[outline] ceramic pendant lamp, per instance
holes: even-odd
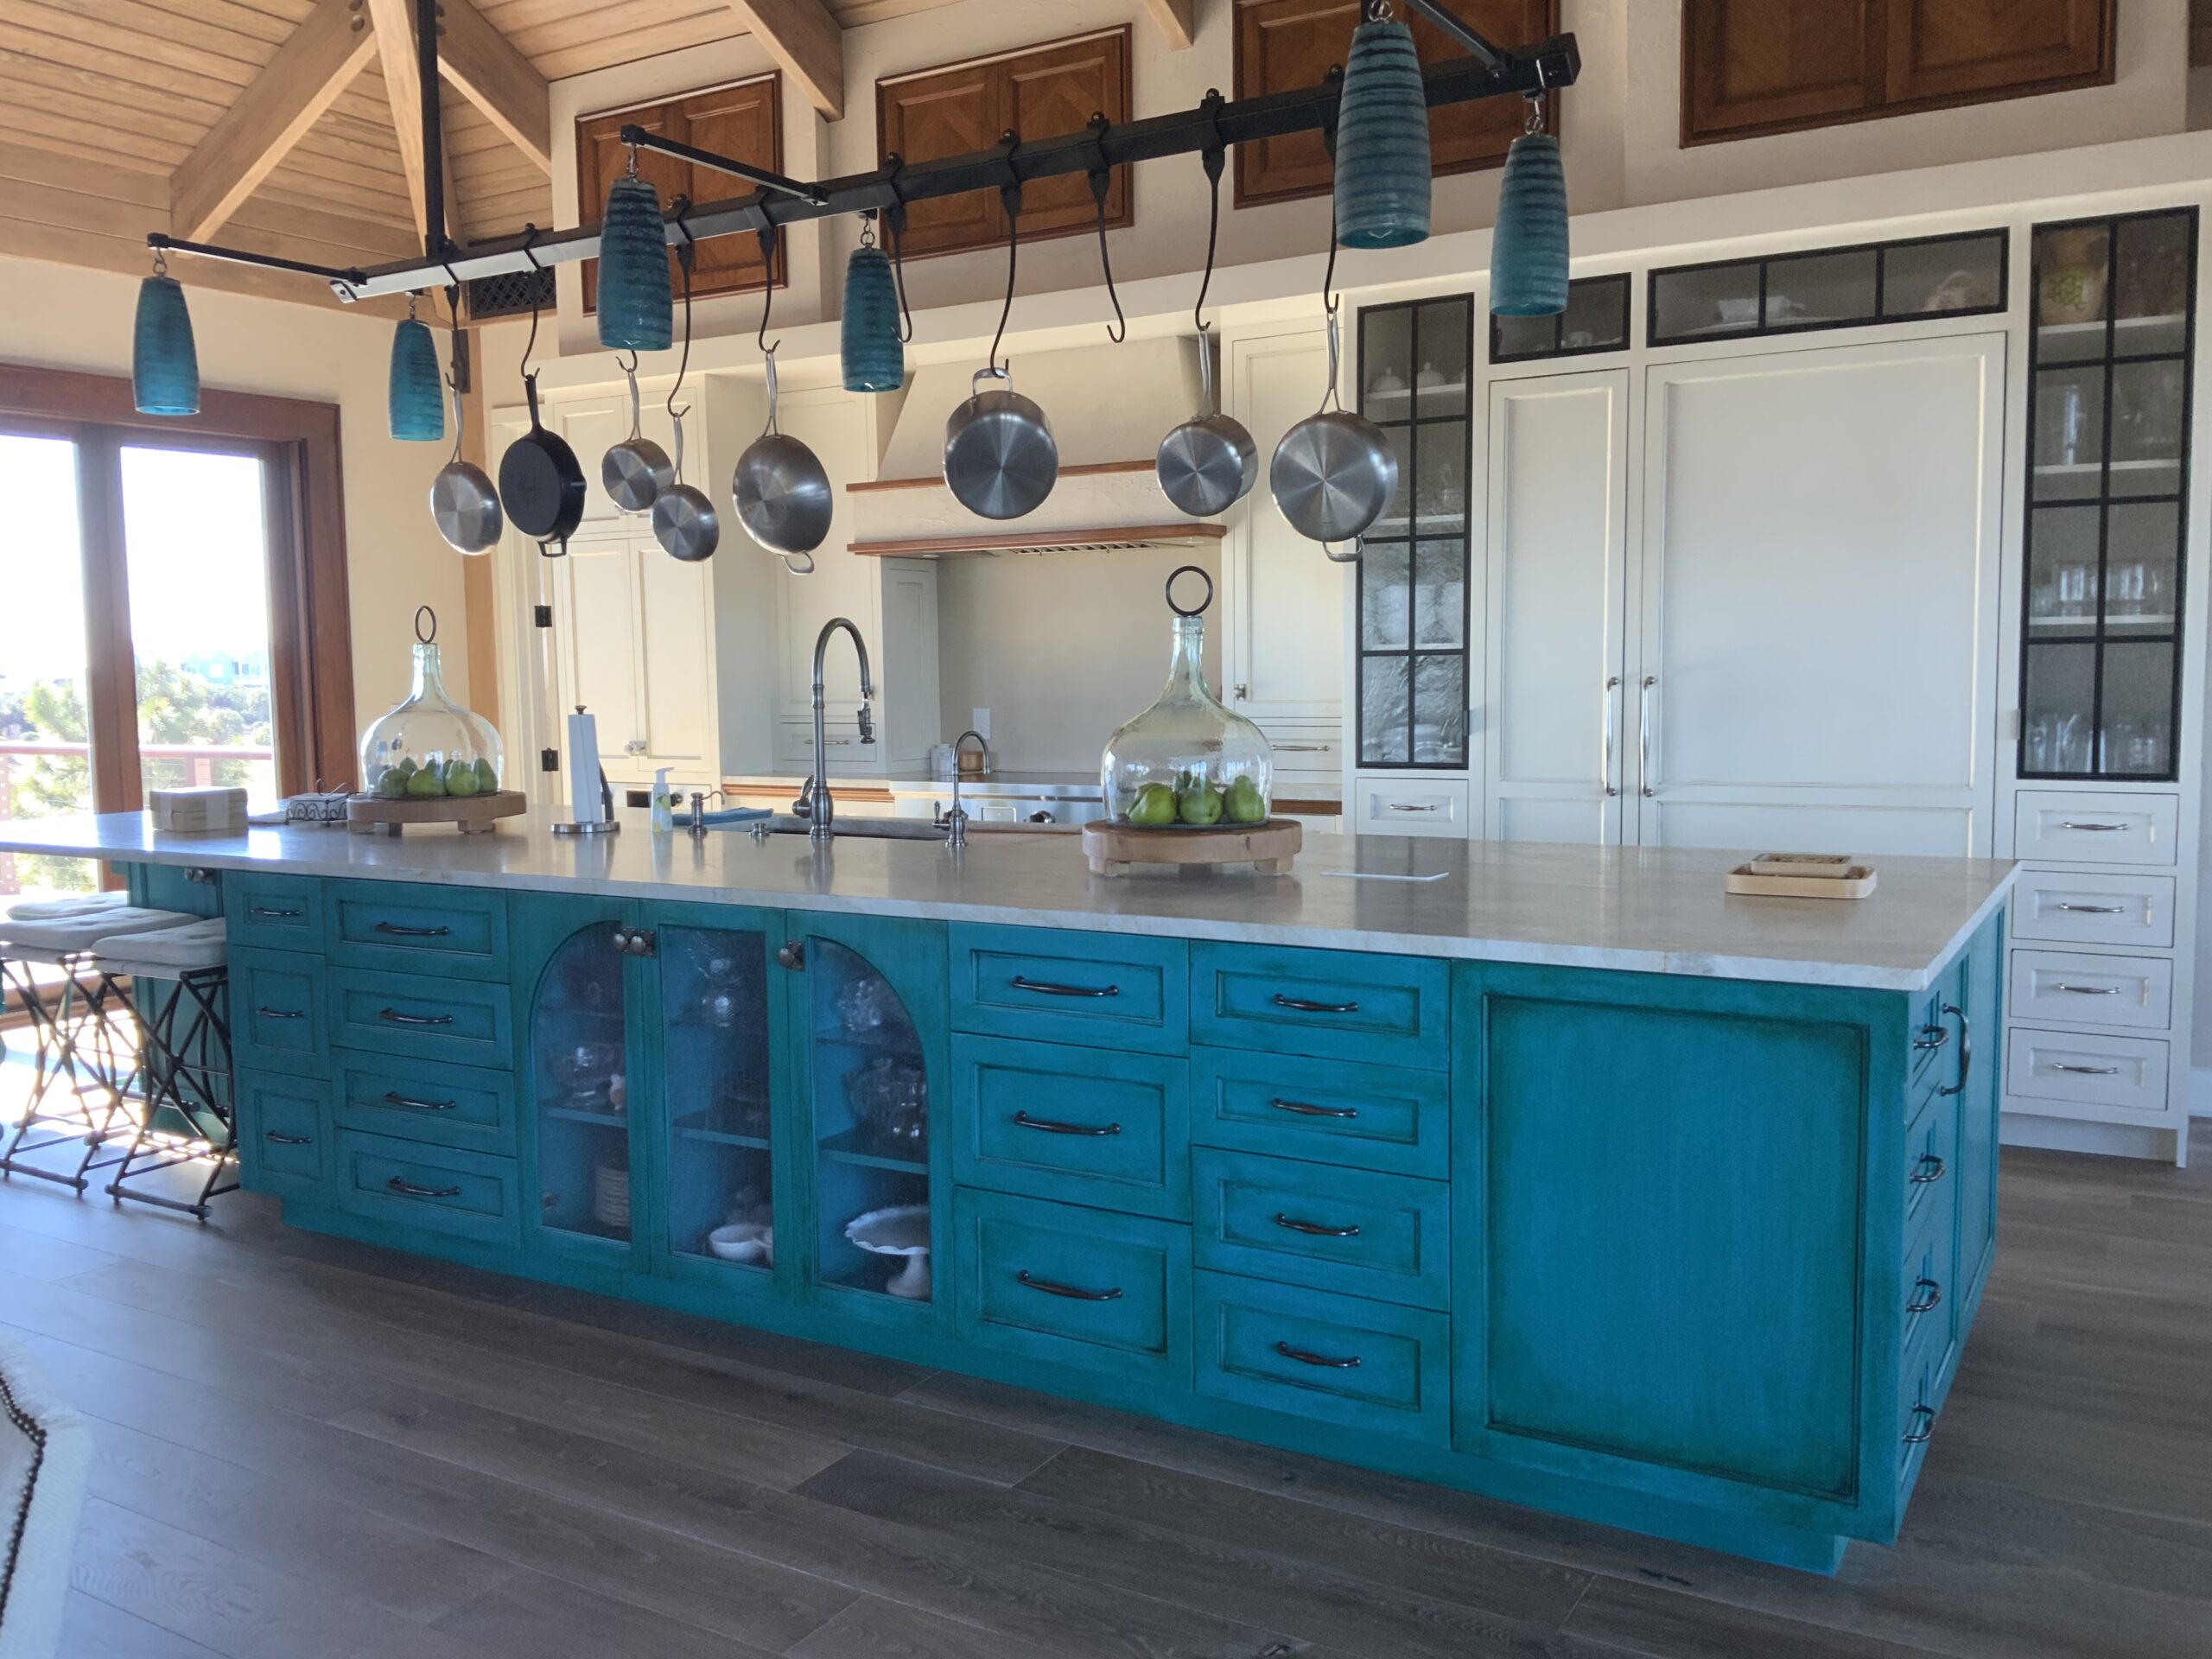
[[[388,383],[389,429],[392,438],[405,441],[441,441],[445,435],[443,385],[435,346],[429,327],[415,317],[415,296],[410,296],[409,317],[397,325],[391,356]]]
[[[1388,0],[1372,0],[1352,40],[1343,81],[1335,149],[1335,217],[1337,235],[1344,247],[1385,250],[1423,242],[1430,233],[1431,169],[1428,118],[1421,70],[1409,27],[1390,17]]]
[[[1501,316],[1542,316],[1563,313],[1568,301],[1569,263],[1567,194],[1558,139],[1542,130],[1543,117],[1541,99],[1530,99],[1528,129],[1510,147],[1503,174],[1498,214],[1492,238],[1491,312]]]
[[[610,186],[601,226],[596,296],[599,341],[611,350],[663,350],[671,347],[673,335],[673,298],[664,230],[657,189],[637,174],[635,149],[632,149],[627,171]]]
[[[898,302],[891,262],[882,249],[874,245],[873,222],[863,223],[861,245],[849,256],[841,316],[842,383],[846,391],[873,393],[897,391],[904,382],[904,355]]]
[[[200,409],[200,387],[192,324],[181,286],[166,273],[165,259],[157,252],[152,274],[142,282],[135,318],[132,372],[135,407],[139,413],[171,416],[195,416]]]

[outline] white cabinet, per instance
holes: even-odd
[[[685,787],[712,788],[721,781],[715,721],[715,648],[709,566],[671,560],[649,534],[634,529],[608,528],[579,532],[566,558],[550,562],[560,709],[582,704],[595,715],[604,769],[613,783],[645,782],[662,766]]]

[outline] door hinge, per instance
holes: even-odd
[[[651,957],[655,954],[656,942],[654,932],[648,929],[632,929],[618,926],[613,934],[614,947],[619,953],[639,957]]]
[[[780,966],[792,971],[804,971],[804,948],[803,941],[792,941],[778,947],[775,958]]]

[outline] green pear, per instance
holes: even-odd
[[[1141,827],[1161,827],[1176,823],[1179,810],[1175,792],[1165,782],[1149,782],[1141,787],[1127,814],[1128,823]]]
[[[1233,823],[1253,823],[1264,821],[1268,815],[1268,804],[1254,780],[1249,776],[1234,779],[1227,791],[1225,807],[1227,816]]]
[[[488,755],[478,757],[474,763],[478,793],[484,794],[496,792],[500,786],[497,771]]]
[[[450,798],[472,798],[480,792],[475,767],[473,760],[455,760],[448,763],[444,772],[443,781],[446,792]]]
[[[417,770],[408,778],[404,791],[410,798],[442,798],[446,793],[445,785],[435,767],[425,766]]]
[[[372,787],[372,792],[380,798],[391,799],[404,798],[407,791],[407,774],[396,766],[386,766],[377,776]]]
[[[1223,815],[1224,804],[1222,791],[1202,779],[1183,791],[1178,798],[1179,814],[1185,823],[1195,826],[1210,826],[1218,823]]]

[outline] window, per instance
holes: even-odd
[[[778,173],[783,172],[779,75],[772,73],[664,102],[580,118],[575,126],[580,214],[594,224],[603,209],[608,188],[628,167],[628,151],[618,135],[626,124]],[[694,297],[746,291],[764,287],[764,269],[757,238],[734,235],[699,244],[692,278]],[[742,197],[751,188],[740,178],[650,150],[638,152],[639,173],[657,186],[664,207],[680,194],[698,203]],[[585,310],[595,311],[596,259],[583,267]],[[785,251],[779,246],[773,283],[779,287],[788,282]]]
[[[1117,125],[1132,115],[1131,29],[1127,26],[990,58],[880,80],[876,84],[879,162],[897,155],[910,163],[997,149],[1009,130],[1036,139],[1080,131],[1096,112]],[[902,251],[909,257],[1003,245],[1008,229],[998,192],[986,190],[911,204]],[[1097,225],[1097,209],[1084,174],[1030,181],[1024,186],[1019,230],[1023,242],[1088,232]],[[1125,227],[1135,222],[1129,168],[1115,168],[1105,207],[1109,227]]]
[[[2001,312],[2007,303],[2008,238],[2001,230],[1909,239],[1655,270],[1650,275],[1647,340],[1655,346],[1723,338],[1746,338],[1915,320],[1937,315],[1961,315]]]
[[[1491,361],[1497,364],[1597,353],[1625,349],[1629,342],[1630,276],[1625,273],[1571,280],[1566,311],[1551,316],[1493,316],[1491,321]]]
[[[1239,0],[1235,44],[1235,96],[1240,99],[1313,86],[1344,60],[1362,10],[1358,0]],[[1498,97],[1431,111],[1432,170],[1440,176],[1501,165],[1512,139],[1522,133],[1527,115],[1522,99]],[[1332,170],[1321,134],[1308,132],[1236,147],[1235,202],[1241,207],[1325,194],[1331,188]],[[1546,40],[1559,32],[1558,0],[1452,0],[1452,7],[1470,25],[1499,45],[1522,46]],[[1425,20],[1400,9],[1413,29],[1417,52],[1424,64],[1464,56],[1460,48]],[[1546,99],[1547,121],[1557,132],[1559,95]]]

